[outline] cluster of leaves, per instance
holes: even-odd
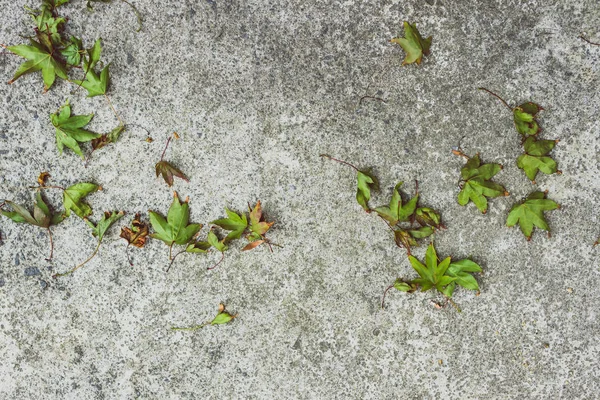
[[[461,311],[451,299],[457,284],[466,289],[479,291],[479,286],[472,273],[482,272],[481,266],[469,259],[462,259],[454,262],[449,256],[440,262],[432,241],[427,249],[424,264],[411,255],[408,260],[420,277],[411,280],[397,279],[392,286],[388,287],[385,292],[382,301],[382,308],[384,307],[385,295],[389,289],[394,288],[400,291],[411,293],[419,289],[424,292],[434,288],[456,307],[459,312]]]
[[[412,246],[418,246],[417,240],[429,237],[438,229],[444,228],[440,214],[432,208],[419,206],[419,199],[418,184],[414,196],[406,201],[403,201],[400,189],[404,182],[399,183],[394,187],[392,196],[388,205],[377,207],[373,209],[368,204],[371,198],[371,190],[378,190],[378,182],[375,176],[369,172],[360,170],[354,165],[322,153],[322,156],[353,168],[357,174],[357,192],[356,197],[357,201],[367,213],[375,211],[388,225],[394,233],[395,242],[398,246],[406,249],[410,255]]]
[[[33,212],[9,200],[5,200],[0,207],[0,213],[5,216],[18,223],[23,223],[43,228],[47,230],[50,240],[50,256],[48,260],[52,258],[53,251],[52,234],[50,227],[59,224],[66,218],[70,216],[72,212],[81,218],[85,219],[92,214],[92,208],[83,200],[86,196],[101,189],[98,185],[91,183],[84,182],[75,184],[66,188],[46,185],[46,181],[50,176],[46,171],[38,177],[38,182],[39,186],[36,187],[36,200],[33,207]],[[53,212],[53,207],[50,206],[44,198],[42,191],[46,189],[59,189],[63,191],[63,209],[58,212]],[[95,233],[95,236],[99,236],[100,242],[107,228],[102,231],[100,227]],[[12,211],[1,209],[5,205],[11,206]]]
[[[250,208],[248,217],[243,213],[239,214],[226,208],[227,217],[212,222],[213,225],[204,240],[199,240],[198,235],[203,225],[189,222],[190,214],[188,200],[181,202],[176,192],[174,192],[174,198],[166,217],[156,212],[149,210],[150,222],[154,232],[150,236],[163,242],[169,246],[169,257],[170,263],[168,270],[177,256],[184,253],[208,253],[212,248],[221,253],[221,259],[214,265],[207,269],[214,269],[224,259],[224,254],[229,248],[229,243],[244,236],[249,242],[242,250],[251,250],[263,244],[267,244],[271,248],[273,244],[266,236],[267,232],[275,222],[266,222],[263,217],[261,204],[259,200],[254,208]],[[231,231],[221,240],[215,231],[215,227],[219,227],[224,230]],[[183,250],[173,256],[172,249],[174,245],[184,246]]]
[[[116,141],[125,128],[123,123],[106,95],[109,83],[109,65],[100,70],[96,69],[101,57],[101,39],[96,40],[91,48],[85,49],[81,38],[65,35],[67,19],[58,15],[58,8],[70,0],[43,0],[40,9],[28,9],[35,25],[35,35],[29,38],[29,45],[8,46],[7,49],[15,54],[28,59],[17,70],[9,83],[12,83],[25,74],[40,71],[44,82],[44,91],[50,90],[57,77],[72,82],[87,90],[89,97],[104,95],[119,121],[119,126],[106,134],[100,134],[89,131],[83,128],[93,119],[93,114],[76,116],[71,114],[71,107],[68,100],[56,113],[50,115],[50,119],[56,130],[57,147],[61,155],[65,146],[72,150],[83,159],[83,154],[79,144],[92,141],[92,151],[96,150]],[[81,79],[69,78],[69,72],[75,69],[84,71],[84,75]]]
[[[506,107],[512,111],[514,123],[516,129],[523,139],[524,153],[517,159],[517,166],[524,171],[528,178],[535,184],[535,178],[538,172],[550,175],[556,173],[561,173],[557,167],[557,163],[549,155],[558,140],[541,140],[537,139],[537,135],[542,131],[537,120],[537,114],[544,109],[537,104],[532,102],[527,102],[515,107],[511,107],[506,101],[496,94],[485,88],[478,88],[489,93],[501,101]]]
[[[209,325],[221,325],[226,324],[230,322],[237,317],[237,314],[232,314],[227,311],[224,304],[220,303],[218,308],[218,312],[216,316],[210,321],[205,322],[201,324],[188,327],[173,327],[170,329],[177,331],[193,331],[201,329]]]

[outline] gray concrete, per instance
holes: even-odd
[[[117,145],[97,152],[86,169],[71,151],[59,158],[48,116],[70,96],[75,114],[94,112],[93,130],[108,131],[116,120],[102,97],[86,99],[84,91],[69,95],[74,86],[62,82],[44,95],[40,75],[28,75],[10,86],[0,86],[0,197],[30,204],[34,194],[29,188],[41,171],[50,171],[54,185],[92,180],[105,188],[89,198],[97,217],[105,209],[126,209],[125,225],[136,211],[167,211],[173,192],[152,174],[167,135],[176,130],[181,136],[166,154],[192,178],[189,184],[178,180],[173,189],[190,198],[193,221],[206,223],[224,215],[224,205],[239,210],[260,198],[269,217],[277,221],[270,237],[285,246],[271,254],[264,247],[246,254],[234,249],[215,271],[205,271],[218,256],[182,256],[166,275],[167,246],[152,239],[144,250],[132,249],[135,267],[128,266],[117,227],[110,231],[98,257],[71,277],[55,281],[50,275],[72,267],[92,251],[95,243],[83,221],[72,217],[54,230],[55,260],[47,264],[47,238],[44,231],[0,219],[0,399],[220,399],[233,398],[590,399],[599,397],[599,249],[591,248],[598,235],[598,180],[600,50],[577,38],[582,31],[600,42],[600,10],[596,1],[318,1],[134,1],[145,17],[143,31],[135,33],[135,17],[124,3],[99,4],[90,14],[82,0],[64,7],[71,29],[89,45],[100,36],[104,41],[103,59],[112,65],[111,101],[131,128]],[[454,296],[464,313],[432,307],[433,294],[390,292],[385,312],[378,308],[382,292],[397,276],[414,277],[414,272],[378,217],[364,213],[354,200],[355,183],[353,171],[318,156],[325,152],[364,167],[373,166],[383,185],[372,205],[386,203],[395,182],[419,180],[423,203],[439,209],[448,228],[435,237],[440,256],[472,257],[482,265],[481,296],[459,289]],[[562,139],[554,153],[563,175],[541,176],[534,187],[514,163],[521,150],[509,113],[497,100],[475,89],[482,85],[496,91],[513,104],[531,100],[547,108],[540,117],[544,139]],[[497,178],[512,196],[491,201],[487,216],[456,203],[457,181],[463,160],[450,153],[460,140],[464,151],[506,165]],[[537,187],[563,206],[549,215],[553,237],[537,231],[529,244],[518,230],[503,226],[510,206]],[[432,54],[419,66],[400,67],[404,52],[387,41],[401,33],[404,18],[417,23],[423,35],[433,35]],[[0,0],[0,43],[19,44],[31,29],[21,1]],[[239,316],[234,323],[190,333],[169,331],[171,325],[191,325],[212,318],[220,301]],[[8,54],[1,59],[1,80],[8,81],[21,60]],[[358,101],[365,94],[386,98],[386,104],[373,100]],[[155,142],[145,143],[146,133],[139,125],[148,129]],[[414,252],[422,258],[424,246]]]

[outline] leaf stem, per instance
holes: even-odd
[[[383,98],[367,95],[365,95],[361,97],[359,101],[359,106],[361,106],[363,100],[366,99],[371,99],[380,101],[385,104],[387,104],[387,103]]]
[[[345,161],[338,159],[326,154],[320,154],[320,157],[324,157],[337,162],[348,166],[352,168],[358,172],[360,172],[358,168],[355,166]]]
[[[126,0],[120,0],[130,6],[134,12],[136,16],[138,24],[138,29],[135,31],[137,32],[141,31],[142,27],[142,24],[143,20],[140,13],[136,7],[128,1]]]
[[[389,290],[395,286],[393,285],[391,285],[386,288],[382,297],[381,308],[384,309],[384,304],[386,295]]]
[[[495,93],[483,87],[479,87],[478,90],[482,90],[487,92],[501,101],[506,107],[512,111],[513,109],[513,108],[509,106],[507,102],[505,100]]]
[[[172,258],[170,263],[166,271],[168,273],[174,262],[177,257],[181,254],[186,252],[186,250],[184,249],[178,253]]]
[[[48,226],[47,230],[49,238],[50,248],[50,254],[49,258],[46,258],[46,261],[51,261],[53,257],[53,237],[51,229]]]
[[[102,242],[103,241],[99,241],[93,253],[83,262],[78,265],[72,269],[64,273],[58,274],[53,275],[53,278],[56,278],[65,276],[69,275],[73,273],[91,260],[97,253]]]
[[[205,323],[198,325],[197,325],[190,327],[171,327],[171,330],[178,331],[193,331],[201,329],[206,326],[211,324],[211,322],[205,322]]]
[[[161,155],[160,161],[163,161],[164,156],[171,140],[172,138],[172,136],[170,135],[167,141],[164,149]]]
[[[208,267],[207,270],[211,270],[215,268],[223,261],[224,257],[224,252],[221,252],[221,258],[216,264],[211,267]]]
[[[579,38],[592,45],[599,46],[600,46],[600,43],[593,42],[584,37],[582,33],[579,37]]]
[[[119,120],[120,124],[124,126],[125,125],[123,121],[118,114],[109,98],[105,93],[104,95],[107,102],[110,107],[118,120]]]
[[[461,313],[462,311],[458,305],[449,297],[445,295],[444,295],[449,303],[457,310],[457,312]]]

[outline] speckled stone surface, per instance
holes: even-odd
[[[439,399],[592,399],[600,393],[599,369],[600,249],[591,247],[598,235],[599,167],[600,48],[578,39],[581,32],[600,42],[600,8],[596,1],[299,1],[132,1],[144,15],[143,30],[136,33],[136,18],[126,3],[94,4],[94,12],[87,11],[83,0],[74,0],[63,8],[72,33],[83,37],[86,46],[103,37],[103,60],[111,65],[110,99],[130,128],[118,143],[96,152],[86,166],[69,150],[59,158],[49,117],[68,97],[76,114],[96,113],[90,128],[103,133],[115,126],[115,118],[103,97],[86,98],[83,90],[70,94],[75,86],[61,81],[44,95],[40,74],[26,75],[11,85],[0,85],[0,197],[31,205],[35,180],[40,171],[49,171],[56,186],[91,180],[105,189],[89,197],[97,218],[103,210],[122,209],[129,213],[108,235],[97,257],[70,277],[54,280],[51,276],[80,262],[94,249],[95,241],[80,218],[70,218],[54,229],[55,259],[47,263],[48,240],[44,231],[0,218],[0,399],[236,399],[240,398]],[[419,180],[422,203],[439,209],[448,228],[435,236],[439,256],[471,257],[482,265],[481,295],[457,289],[455,299],[464,312],[432,307],[432,293],[389,293],[386,310],[379,309],[382,292],[397,277],[411,278],[415,273],[379,218],[364,213],[354,200],[355,178],[351,170],[318,156],[326,152],[364,168],[373,166],[383,188],[371,204],[384,204],[396,182]],[[135,266],[128,265],[118,227],[129,223],[135,212],[151,209],[166,213],[173,193],[153,172],[168,135],[176,130],[181,137],[168,149],[167,158],[183,168],[191,182],[177,180],[173,189],[190,201],[193,222],[205,223],[224,216],[224,206],[239,210],[260,199],[269,218],[277,221],[270,238],[285,247],[241,252],[239,243],[216,270],[206,271],[219,256],[181,256],[167,275],[167,246],[151,239],[144,250],[130,249]],[[533,100],[546,108],[540,115],[543,139],[561,139],[553,154],[563,175],[540,176],[534,186],[514,164],[522,149],[509,112],[496,99],[475,89],[481,85],[500,93],[512,104]],[[450,152],[460,143],[464,151],[506,166],[496,178],[512,195],[491,201],[488,214],[456,204],[457,182],[463,161]],[[563,207],[548,214],[553,237],[537,231],[529,243],[518,230],[503,226],[509,207],[535,189],[544,190]],[[400,67],[404,52],[388,40],[402,33],[402,20],[415,22],[424,35],[433,35],[432,54],[419,66]],[[32,26],[23,6],[37,3],[0,0],[0,43],[23,44]],[[168,327],[198,324],[213,317],[220,301],[239,314],[234,323],[193,332],[171,332]],[[8,82],[21,61],[16,55],[0,55],[0,77]],[[49,192],[49,200],[60,205],[58,192]],[[386,99],[381,101],[360,98],[365,94]],[[422,258],[424,246],[413,252]]]

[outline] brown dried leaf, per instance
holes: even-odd
[[[143,248],[145,245],[148,233],[149,233],[148,225],[140,220],[140,213],[136,213],[131,225],[131,228],[127,227],[122,227],[120,237],[126,239],[130,245],[140,248]]]
[[[175,167],[167,161],[159,161],[155,166],[156,176],[162,175],[163,178],[168,185],[172,187],[174,179],[173,178],[174,176],[184,180],[184,181],[189,182],[188,178],[185,175],[181,170]]]

